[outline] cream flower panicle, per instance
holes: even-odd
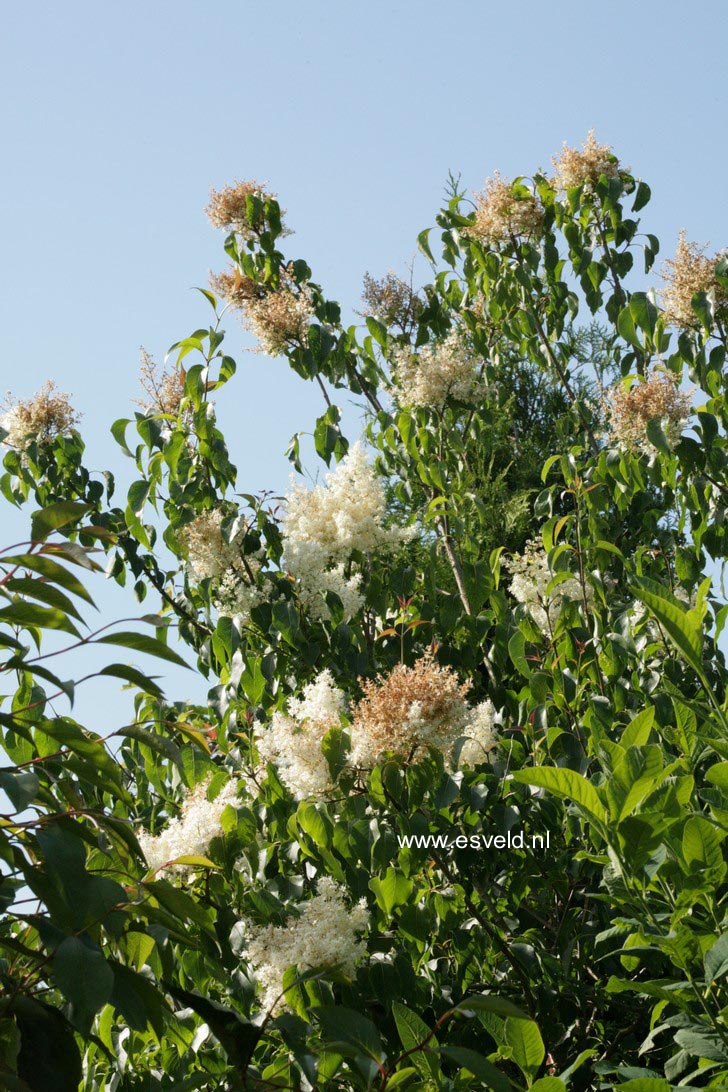
[[[393,359],[394,397],[400,406],[425,407],[442,407],[448,398],[471,406],[481,401],[485,392],[485,385],[479,373],[479,361],[458,330],[454,330],[441,341],[413,350],[407,347],[396,350]]]
[[[304,284],[294,287],[292,281],[282,283],[280,287],[259,298],[250,299],[245,306],[244,325],[259,339],[261,351],[271,356],[283,355],[288,349],[307,345],[309,326],[314,314],[313,300],[310,289]]]
[[[558,157],[551,157],[555,171],[554,188],[558,190],[567,190],[581,185],[588,191],[592,191],[600,177],[615,178],[620,177],[620,165],[610,146],[597,143],[593,129],[588,132],[586,141],[582,145],[582,152],[570,147],[564,142],[563,149]]]
[[[364,599],[359,589],[361,574],[345,571],[355,550],[366,553],[381,549],[389,549],[411,538],[411,530],[385,527],[386,497],[361,444],[357,442],[326,479],[326,483],[311,489],[296,484],[286,498],[286,509],[282,522],[284,567],[295,581],[301,601],[321,621],[330,617],[323,595],[328,591],[334,591],[342,601],[346,618],[353,617],[363,605]]]
[[[523,554],[502,560],[503,567],[511,573],[510,592],[517,602],[525,606],[536,625],[548,636],[553,630],[565,600],[581,602],[583,598],[582,586],[576,578],[571,577],[559,583],[548,593],[548,586],[555,575],[550,569],[547,555],[541,544],[531,539],[526,545]],[[586,589],[587,601],[592,597],[592,587],[587,582]]]
[[[80,414],[74,410],[70,402],[70,396],[66,393],[58,392],[55,383],[49,379],[32,399],[12,401],[9,394],[6,398],[6,411],[0,423],[7,433],[2,443],[19,451],[24,451],[34,442],[41,444],[49,442],[58,436],[70,432],[78,423]]]
[[[670,373],[654,368],[650,374],[627,387],[621,382],[606,391],[603,397],[603,408],[608,424],[608,437],[616,447],[650,453],[656,451],[647,433],[647,425],[654,420],[664,422],[663,432],[668,442],[672,446],[679,441],[691,412],[693,390],[681,392],[677,378]]]
[[[543,229],[543,208],[539,200],[533,193],[517,191],[513,183],[503,180],[496,171],[494,177],[486,180],[485,189],[476,195],[475,223],[463,229],[463,234],[471,236],[495,248],[514,239],[541,237]]]
[[[228,781],[213,800],[209,800],[207,794],[211,776],[196,785],[183,803],[180,815],[170,819],[164,830],[155,836],[143,830],[136,835],[150,870],[187,873],[192,866],[170,863],[181,857],[206,855],[210,842],[222,832],[221,820],[223,812],[228,805],[234,806],[239,782],[234,779]]]
[[[289,698],[287,714],[277,711],[273,713],[269,726],[259,730],[255,739],[261,759],[275,765],[282,781],[296,800],[330,793],[334,788],[328,763],[320,745],[329,730],[340,725],[346,704],[343,692],[335,686],[331,672],[327,668],[304,688],[301,698]]]
[[[184,395],[186,370],[180,365],[170,371],[166,368],[160,369],[158,364],[142,346],[140,350],[140,385],[146,397],[136,401],[146,413],[162,414],[166,417],[178,417]],[[187,410],[184,416],[187,424],[191,423],[192,417],[191,411]]]
[[[698,293],[703,293],[712,298],[716,309],[724,320],[728,315],[728,297],[725,290],[716,279],[716,267],[719,259],[723,256],[721,251],[709,259],[704,253],[705,248],[687,240],[685,231],[681,229],[675,257],[663,262],[662,279],[666,283],[660,297],[666,321],[676,327],[686,330],[694,329],[700,326],[700,321],[692,306],[692,297]]]
[[[350,979],[354,976],[357,965],[365,959],[367,951],[366,941],[358,936],[369,929],[369,915],[365,899],[361,899],[350,908],[345,888],[329,877],[323,876],[317,881],[317,893],[310,899],[300,904],[297,916],[291,915],[284,925],[257,926],[247,923],[245,931],[247,959],[253,970],[261,991],[261,1001],[264,1009],[277,1011],[287,1006],[285,997],[281,997],[284,976],[289,967],[294,966],[301,972],[317,969],[340,974]]]
[[[371,315],[388,326],[397,325],[403,330],[409,330],[416,321],[423,307],[423,301],[407,281],[390,271],[384,278],[377,280],[366,273],[364,277],[362,299],[366,307],[365,315]]]
[[[495,708],[491,700],[487,699],[480,703],[472,710],[461,734],[465,739],[460,748],[457,762],[458,768],[476,767],[484,763],[489,762],[498,741],[498,732],[495,722]]]
[[[273,592],[273,585],[269,577],[261,574],[265,557],[263,549],[247,555],[243,554],[244,529],[238,530],[229,541],[223,533],[222,526],[225,516],[221,508],[205,509],[190,523],[181,528],[179,537],[186,556],[187,572],[194,583],[210,579],[213,605],[220,615],[247,619],[252,608],[269,599]]]

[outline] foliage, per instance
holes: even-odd
[[[567,164],[582,180],[564,191],[543,173],[487,187],[474,212],[458,189],[438,216],[443,260],[435,262],[428,230],[418,239],[433,273],[415,305],[347,327],[304,261],[286,258],[279,203],[255,184],[238,183],[210,205],[233,228],[224,245],[233,267],[215,281],[228,300],[202,289],[213,320],[171,347],[171,372],[145,388],[165,395],[111,428],[137,476],[118,506],[112,476],[89,473],[75,420],[31,434],[7,428],[2,493],[11,505],[34,504],[29,541],[0,554],[3,766],[0,1063],[3,1085],[15,1092],[88,1089],[390,1088],[554,1092],[619,1088],[636,1092],[725,1087],[728,1080],[728,934],[725,838],[728,831],[728,735],[725,661],[717,644],[728,609],[709,575],[726,557],[726,260],[718,257],[675,329],[654,293],[629,286],[639,250],[649,275],[659,243],[639,228],[650,191],[591,139]],[[237,368],[223,347],[222,318],[236,308],[302,379],[319,384],[326,405],[313,430],[316,451],[333,476],[293,529],[269,495],[236,492],[237,475],[213,408]],[[603,431],[598,382],[646,383],[657,368],[699,392],[688,429],[649,413],[642,444],[618,444]],[[473,357],[478,396],[408,406],[394,364],[401,352],[439,351],[452,334]],[[111,660],[98,673],[135,691],[131,723],[87,729],[70,715],[78,680],[64,674],[78,649],[100,644]],[[158,600],[158,612],[90,630],[85,619],[100,572]],[[167,700],[144,657],[194,666],[210,684],[207,706]],[[361,398],[374,470],[363,471],[341,430],[336,390]],[[309,568],[286,569],[294,544]],[[298,436],[289,455],[300,468]]]

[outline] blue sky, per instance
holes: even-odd
[[[493,3],[486,0],[350,3],[230,0],[111,4],[69,1],[61,5],[28,1],[5,10],[1,70],[4,167],[0,175],[2,234],[2,387],[24,398],[51,376],[82,411],[92,467],[120,464],[108,431],[115,417],[130,415],[137,387],[139,345],[160,357],[170,344],[207,320],[207,304],[190,289],[223,265],[222,240],[202,214],[209,187],[237,178],[257,178],[278,192],[296,234],[287,241],[291,257],[306,256],[318,281],[350,311],[358,305],[363,274],[399,270],[413,257],[417,232],[433,223],[449,169],[474,189],[497,167],[507,176],[547,165],[564,140],[578,144],[591,127],[653,188],[653,201],[643,214],[644,228],[659,235],[668,256],[683,225],[691,239],[725,246],[728,5],[722,0],[641,0]],[[219,408],[244,490],[285,489],[290,467],[282,454],[293,431],[311,427],[321,397],[278,362],[243,352],[244,335],[231,319],[228,348],[241,368]]]

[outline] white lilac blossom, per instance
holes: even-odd
[[[476,195],[475,222],[462,230],[463,235],[474,237],[487,245],[495,247],[523,238],[539,238],[543,231],[543,208],[538,197],[521,186],[504,180],[496,170],[493,177],[486,180],[485,189]]]
[[[463,404],[473,405],[482,399],[485,388],[478,371],[479,361],[459,331],[453,331],[442,341],[413,350],[409,347],[398,349],[393,358],[394,397],[399,405],[407,407],[430,407],[441,408],[449,397]]]
[[[511,573],[510,592],[516,600],[527,608],[532,619],[545,635],[549,635],[553,630],[565,600],[583,601],[582,587],[576,578],[571,577],[559,583],[548,593],[547,589],[554,575],[550,569],[546,552],[539,543],[531,540],[526,545],[523,554],[504,560],[502,565]],[[587,601],[591,599],[592,593],[591,585],[586,584]]]
[[[346,618],[353,617],[363,604],[363,597],[359,591],[360,575],[349,571],[352,552],[359,551],[365,553],[384,548],[391,548],[412,536],[410,531],[385,526],[386,500],[382,484],[377,478],[361,444],[357,442],[326,479],[326,483],[311,489],[299,484],[286,497],[286,511],[282,522],[284,567],[296,583],[300,598],[321,619],[328,619],[329,613],[323,598],[325,591],[334,591],[343,601]]]
[[[245,923],[247,957],[261,990],[261,1001],[264,1008],[277,1011],[287,1006],[285,997],[281,998],[284,976],[289,967],[294,966],[301,972],[317,969],[335,972],[350,978],[354,977],[356,966],[366,957],[366,941],[358,936],[369,928],[369,916],[365,900],[361,899],[351,907],[347,904],[346,889],[329,877],[323,876],[317,881],[317,894],[299,906],[297,916],[291,915],[284,925],[257,926]]]
[[[190,867],[183,864],[168,864],[183,856],[205,856],[212,839],[222,833],[221,817],[228,804],[234,806],[239,782],[233,778],[227,782],[213,800],[209,800],[207,794],[210,781],[209,777],[204,781],[198,783],[183,803],[180,814],[170,819],[165,828],[156,836],[144,831],[137,833],[138,841],[150,869],[157,871],[166,870],[179,873],[186,873]]]
[[[288,713],[274,712],[268,728],[261,728],[257,737],[257,746],[261,759],[275,765],[282,781],[297,800],[330,792],[333,788],[329,766],[321,747],[324,737],[331,728],[339,726],[345,709],[344,693],[335,686],[331,673],[327,668],[311,683],[304,687],[301,698],[290,698],[288,704]]]

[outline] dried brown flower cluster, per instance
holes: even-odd
[[[618,447],[648,451],[653,450],[653,446],[647,434],[647,424],[653,420],[661,420],[665,422],[663,430],[669,443],[673,444],[678,441],[691,412],[691,401],[692,391],[681,391],[676,378],[667,373],[655,370],[647,377],[627,389],[621,384],[617,384],[605,393],[603,404],[608,419],[610,440]]]
[[[229,271],[211,275],[210,282],[213,291],[227,299],[232,306],[240,311],[242,324],[260,340],[260,350],[272,356],[280,355],[290,348],[307,344],[309,323],[314,313],[312,295],[306,283],[298,284],[293,277],[292,270],[287,267],[281,270],[279,288],[271,289],[240,273],[237,268],[233,267]]]
[[[75,427],[81,417],[70,404],[70,397],[67,393],[57,392],[56,385],[52,380],[48,380],[39,392],[31,399],[13,402],[8,394],[6,401],[6,412],[2,420],[2,424],[8,434],[3,441],[6,445],[24,451],[32,442],[45,443]]]
[[[169,372],[165,367],[160,371],[159,366],[145,349],[141,347],[140,385],[147,398],[135,401],[147,411],[171,417],[177,417],[184,394],[186,371],[181,365]]]
[[[273,193],[266,191],[264,186],[254,180],[248,181],[237,181],[218,190],[211,188],[209,202],[205,210],[207,215],[214,227],[236,232],[246,238],[250,238],[255,232],[248,215],[247,198],[256,194],[262,201],[276,197]]]
[[[662,276],[666,286],[662,294],[662,304],[667,321],[678,328],[689,329],[699,326],[699,320],[691,305],[692,298],[697,292],[712,293],[717,310],[725,311],[728,302],[725,291],[716,279],[715,271],[719,254],[710,259],[704,255],[705,248],[687,241],[685,231],[681,230],[675,257],[664,262]]]
[[[470,712],[465,699],[471,683],[460,683],[456,674],[450,667],[442,667],[436,663],[432,653],[428,651],[411,667],[399,664],[385,677],[381,676],[363,683],[363,696],[354,710],[352,721],[352,760],[354,764],[373,765],[384,752],[389,751],[402,758],[415,759],[422,756],[429,744],[448,755],[455,740],[462,735]]]
[[[581,152],[564,144],[563,149],[558,157],[551,157],[555,171],[554,186],[557,190],[566,190],[583,185],[587,189],[592,189],[603,174],[608,178],[617,178],[620,174],[620,166],[609,145],[597,143],[593,128],[583,143]]]
[[[260,298],[265,294],[265,289],[251,278],[243,275],[237,266],[232,266],[229,270],[216,274],[210,274],[210,286],[215,293],[225,299],[232,306],[239,309],[244,309],[249,302]]]
[[[383,279],[377,281],[366,272],[364,277],[362,299],[365,305],[365,315],[371,315],[388,326],[397,325],[404,331],[409,330],[422,310],[423,302],[407,281],[390,271]]]
[[[514,192],[513,184],[502,179],[499,173],[495,172],[494,177],[486,180],[485,190],[476,195],[476,219],[473,225],[463,230],[464,234],[470,235],[492,246],[497,246],[514,238],[540,237],[543,227],[543,209],[537,197],[532,194],[522,195]]]

